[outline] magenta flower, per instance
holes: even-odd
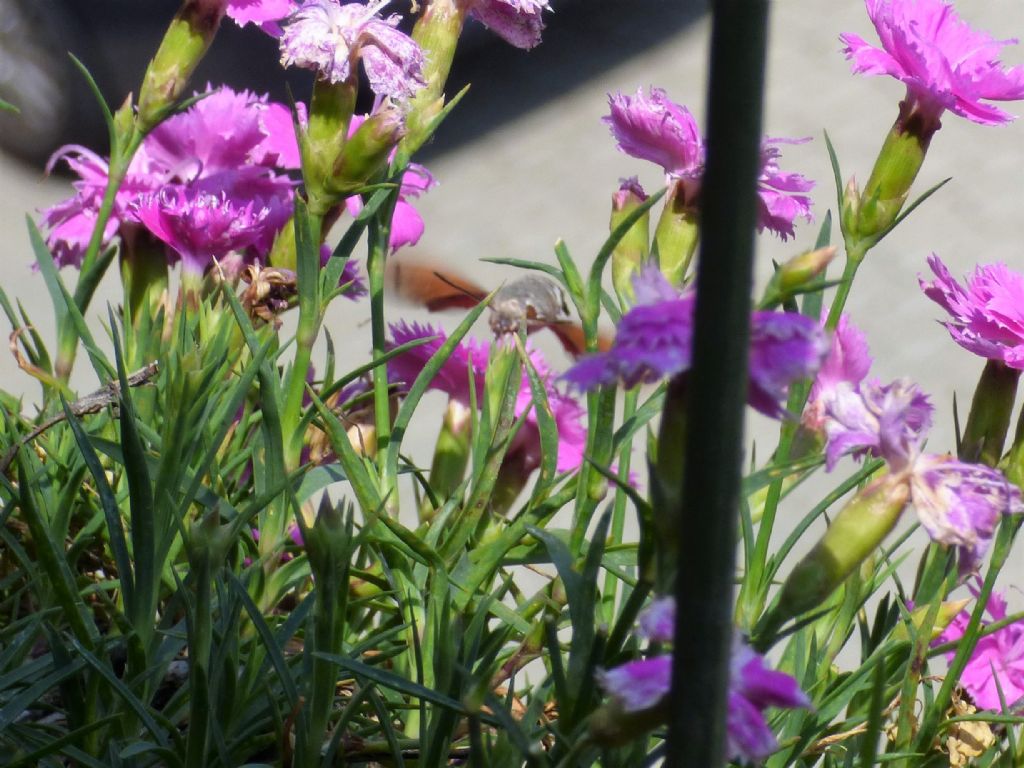
[[[648,267],[633,280],[637,303],[621,318],[611,350],[582,358],[564,377],[577,387],[585,391],[620,380],[628,388],[643,382],[650,383],[687,372],[691,364],[695,293],[678,294],[655,267]],[[789,382],[815,374],[828,349],[827,336],[815,320],[796,314],[768,312],[753,312],[751,318],[748,403],[760,412],[779,419],[786,413],[782,404]]]
[[[811,223],[814,219],[811,209],[812,201],[805,193],[813,189],[815,183],[800,174],[780,172],[777,161],[782,152],[773,144],[803,144],[810,139],[765,138],[762,148],[762,166],[758,181],[758,231],[769,230],[775,233],[784,241],[795,235],[793,223],[798,216]]]
[[[598,670],[597,677],[598,683],[604,691],[615,699],[625,712],[633,712],[651,708],[659,703],[670,691],[671,683],[672,655],[660,655],[649,658],[631,661],[607,670]]]
[[[411,163],[403,174],[398,198],[393,213],[389,238],[389,245],[392,253],[405,246],[416,246],[424,231],[424,221],[414,206],[408,200],[414,198],[438,184],[432,174],[423,166],[417,163]],[[345,199],[346,208],[352,216],[357,216],[362,209],[362,199],[357,195]]]
[[[777,743],[764,715],[764,710],[770,707],[797,708],[810,706],[810,702],[792,676],[766,668],[764,659],[737,637],[734,643],[730,667],[727,723],[728,755],[731,760],[761,761],[777,749]],[[672,654],[665,654],[628,662],[612,669],[598,671],[598,683],[625,712],[635,712],[655,707],[668,695],[671,686]],[[675,605],[672,596],[656,599],[640,617],[641,636],[653,642],[667,642],[671,640],[674,626]]]
[[[899,379],[886,386],[875,380],[863,382],[856,386],[848,383],[839,383],[824,400],[826,418],[825,429],[827,435],[826,466],[831,471],[841,456],[848,452],[885,459],[893,471],[899,471],[911,465],[917,457],[931,422],[932,406],[920,388],[908,379]]]
[[[705,161],[705,145],[695,120],[687,108],[670,100],[663,89],[651,88],[647,97],[640,88],[634,97],[619,93],[609,96],[610,114],[602,118],[610,127],[620,150],[631,156],[652,162],[661,167],[670,178],[684,185],[686,200],[698,200]],[[794,235],[794,221],[798,216],[813,222],[810,199],[806,194],[815,184],[799,174],[783,173],[777,165],[780,154],[777,144],[800,144],[808,139],[765,138],[762,149],[762,165],[758,180],[758,231],[768,229],[785,240]]]
[[[651,88],[647,97],[641,87],[633,97],[619,93],[609,96],[610,114],[601,119],[608,124],[621,151],[633,157],[649,161],[661,166],[668,175],[674,178],[699,180],[703,173],[705,158],[704,143],[695,119],[687,108],[670,100],[663,89]]]
[[[544,24],[542,18],[542,12],[551,10],[548,0],[467,0],[469,15],[482,23],[505,41],[518,48],[529,49],[540,43]]]
[[[999,61],[1002,47],[1017,40],[996,40],[986,33],[974,30],[957,15],[951,4],[938,0],[865,0],[868,14],[877,31],[882,47],[877,49],[855,34],[847,33],[840,36],[845,56],[852,61],[854,72],[870,75],[890,75],[906,84],[908,106],[921,112],[929,122],[937,123],[943,112],[947,110],[980,124],[1002,124],[1011,120],[1012,116],[984,101],[1006,101],[1024,98],[1024,67],[1004,69]]]
[[[582,423],[585,412],[577,400],[561,391],[555,385],[557,378],[550,370],[539,352],[528,347],[529,358],[546,388],[546,395],[559,435],[556,471],[561,472],[576,470],[582,465],[586,440],[586,430]],[[467,406],[471,403],[470,380],[474,381],[476,402],[482,402],[483,388],[491,346],[476,340],[464,340],[455,349],[432,381],[430,387],[447,393],[449,397]],[[388,362],[389,379],[411,386],[430,358],[443,344],[447,337],[443,331],[419,324],[391,324],[392,342],[388,345],[390,349],[416,339],[435,337],[432,341],[409,350]],[[526,418],[508,452],[519,454],[527,472],[541,465],[540,432],[528,376],[524,371],[514,412],[517,419],[526,413]]]
[[[671,596],[662,596],[652,601],[639,615],[637,621],[639,628],[637,634],[642,638],[653,642],[666,643],[673,641],[676,617],[676,609],[675,598]]]
[[[351,300],[356,300],[365,296],[368,292],[367,286],[357,263],[354,259],[349,258],[346,262],[338,281],[338,287],[347,286],[342,295]],[[332,248],[325,244],[320,247],[320,255],[321,267],[325,267],[331,258]]]
[[[959,681],[979,709],[1004,712],[1003,701],[1006,701],[1006,713],[1019,713],[1024,695],[1024,620],[1018,620],[979,639]],[[970,613],[965,610],[960,613],[934,643],[936,645],[959,641],[964,635],[970,619]],[[1006,619],[1006,600],[996,592],[990,595],[985,611],[992,621],[982,623],[982,627]],[[949,661],[953,659],[955,651],[946,654]]]
[[[936,279],[930,283],[918,278],[925,295],[947,310],[952,319],[943,323],[955,341],[965,349],[985,358],[1001,361],[1011,368],[1024,371],[1024,276],[999,263],[977,267],[973,275],[968,278],[966,287],[961,286],[952,276],[938,256],[934,254],[927,259]]]
[[[849,316],[844,314],[840,318],[836,328],[832,335],[832,342],[828,353],[817,374],[809,392],[808,399],[801,421],[805,427],[816,432],[823,431],[825,426],[825,402],[840,384],[846,383],[855,387],[865,379],[870,369],[872,360],[864,334],[850,321]],[[822,313],[822,324],[824,324],[826,313]]]
[[[982,559],[990,544],[1002,514],[1022,514],[1024,507],[1019,489],[1008,481],[1000,471],[980,464],[967,464],[949,456],[923,455],[915,462],[911,480],[911,499],[922,525],[934,541],[959,548],[961,571],[970,571]]]
[[[728,753],[731,760],[761,761],[776,750],[778,745],[763,713],[769,707],[798,708],[810,706],[810,700],[800,689],[796,680],[788,674],[768,669],[763,658],[738,638],[733,647],[727,721]]]
[[[227,0],[226,15],[231,18],[240,26],[252,23],[259,25],[266,31],[279,35],[279,28],[276,23],[296,10],[296,2],[292,0]]]
[[[252,201],[240,205],[224,194],[201,192],[189,187],[168,185],[161,188],[159,192],[143,196],[132,205],[139,222],[181,257],[184,272],[200,276],[213,259],[218,259],[233,251],[244,249],[266,239],[268,230],[272,228],[275,217],[272,207]]]
[[[268,204],[276,214],[272,220],[282,226],[288,217],[277,213],[291,208],[294,181],[274,171],[289,166],[283,149],[287,138],[280,135],[282,110],[288,109],[248,92],[222,88],[211,92],[187,111],[169,118],[152,131],[135,155],[117,195],[103,242],[105,248],[122,228],[136,225],[132,207],[143,196],[157,192],[166,185],[196,185],[196,192],[227,195],[236,207],[245,208],[249,201],[258,201],[256,209]],[[86,249],[108,181],[108,162],[82,147],[70,146],[59,149],[50,160],[48,170],[62,158],[80,178],[74,183],[75,195],[42,212],[41,222],[47,233],[47,242],[60,265],[79,265]],[[274,233],[268,230],[258,245],[261,256],[270,246]],[[295,137],[289,121],[288,130],[292,143]]]
[[[371,87],[378,95],[407,99],[425,84],[422,73],[423,54],[418,44],[396,28],[400,20],[396,14],[381,19],[377,14],[390,0],[375,0],[367,4],[352,2],[341,4],[335,0],[308,0],[283,22],[284,32],[280,39],[281,64],[315,70],[321,78],[331,83],[346,82],[355,76],[355,63],[361,60]]]
[[[68,145],[57,150],[45,166],[48,174],[60,160],[65,161],[69,168],[80,177],[73,183],[74,195],[42,211],[40,222],[46,234],[46,242],[59,266],[79,266],[93,232],[107,184],[109,170],[107,161],[88,149],[77,145]],[[153,191],[157,185],[150,175],[144,173],[128,174],[118,191],[111,215],[106,225],[101,247],[107,247],[123,225],[128,207],[140,195]],[[142,156],[138,165],[144,164],[146,159]]]

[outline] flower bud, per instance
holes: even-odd
[[[336,584],[349,564],[352,535],[351,517],[345,514],[343,506],[334,504],[324,496],[312,526],[302,531],[303,542],[314,578],[321,584]]]
[[[300,135],[303,177],[305,181],[311,212],[323,216],[341,199],[331,188],[331,178],[345,148],[355,106],[356,90],[352,83],[345,82],[334,84],[318,79],[314,85],[306,128]]]
[[[939,119],[919,109],[909,99],[901,102],[899,115],[885,140],[859,202],[859,210],[853,220],[848,221],[844,205],[844,234],[854,241],[875,240],[889,228],[898,216],[906,200],[912,185],[922,165],[932,136],[939,127]]]
[[[185,0],[168,28],[157,52],[147,68],[140,91],[137,124],[139,130],[145,134],[158,123],[182,94],[191,76],[208,49],[218,29],[227,4],[227,0]]]
[[[409,131],[403,142],[404,156],[409,157],[429,138],[432,122],[444,106],[444,90],[465,19],[465,11],[459,0],[429,0],[412,33],[412,37],[419,45],[424,55],[423,77],[427,84],[410,99],[408,119]]]
[[[650,238],[649,227],[649,212],[645,212],[624,235],[614,249],[611,258],[613,284],[620,301],[624,306],[632,304],[634,297],[632,282],[634,275],[638,274],[641,266],[648,259]],[[612,210],[610,220],[610,230],[614,230],[648,198],[636,177],[621,181],[620,188],[612,195]]]
[[[971,602],[970,598],[961,599],[941,603],[934,621],[931,627],[929,640],[934,640],[939,637],[960,612]],[[916,630],[920,630],[931,608],[926,604],[910,612],[910,621]],[[893,630],[892,638],[901,642],[910,640],[908,629],[904,623],[899,623]]]
[[[470,454],[471,412],[467,406],[455,399],[450,399],[443,420],[441,429],[436,444],[430,472],[430,485],[437,497],[442,502],[451,496],[463,481]]]
[[[385,105],[366,118],[349,138],[333,167],[329,188],[333,192],[344,197],[355,193],[386,167],[390,154],[405,134],[404,113],[398,108],[385,102]]]
[[[682,286],[699,241],[699,213],[692,181],[685,179],[681,179],[673,183],[666,197],[664,208],[657,224],[654,237],[658,255],[658,262],[662,272],[671,284],[677,287]]]
[[[974,393],[969,414],[957,457],[962,461],[973,463],[981,463],[994,468],[1000,461],[1015,401],[1020,371],[1010,368],[1000,361],[990,359],[986,363]]]
[[[837,253],[836,247],[829,246],[802,253],[781,265],[774,274],[767,287],[762,305],[776,305],[811,287],[812,283],[822,275]]]
[[[910,490],[906,475],[902,473],[882,477],[859,492],[837,515],[820,541],[795,567],[783,585],[775,618],[777,624],[811,610],[830,596],[862,562],[876,549],[895,526],[909,498]]]

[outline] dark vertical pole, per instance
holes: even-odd
[[[678,613],[676,630],[667,767],[676,768],[716,768],[725,762],[727,691],[732,634],[733,590],[747,369],[747,352],[756,209],[756,179],[759,169],[762,100],[768,15],[766,0],[715,0],[713,4],[707,136],[707,164],[703,182],[701,247],[698,267],[696,320],[692,369],[685,390],[676,384],[665,408],[687,408],[681,508],[673,510],[679,549],[676,594]]]

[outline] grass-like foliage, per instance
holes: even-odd
[[[0,763],[6,766],[316,767],[320,766],[634,768],[680,761],[788,766],[1014,766],[1024,761],[1024,615],[1008,612],[996,580],[1011,555],[1023,510],[1024,428],[1009,432],[1024,344],[1024,308],[999,298],[1024,296],[1024,278],[999,265],[980,268],[964,290],[935,257],[926,293],[950,314],[953,339],[988,360],[952,456],[923,450],[934,408],[909,379],[882,385],[868,376],[867,343],[843,308],[869,252],[945,181],[912,200],[910,193],[944,109],[982,123],[1004,120],[984,99],[1014,98],[1016,73],[989,62],[985,95],[958,82],[931,83],[924,63],[863,189],[845,181],[828,137],[839,205],[752,300],[746,270],[725,270],[715,256],[747,259],[755,228],[794,238],[794,217],[810,217],[809,180],[779,170],[778,140],[761,140],[759,109],[704,139],[689,112],[659,90],[612,96],[608,122],[621,150],[662,167],[667,183],[650,195],[629,179],[615,193],[606,243],[583,260],[559,240],[549,261],[497,258],[522,274],[490,293],[395,253],[416,243],[423,224],[411,203],[433,183],[415,153],[459,111],[444,85],[464,24],[482,20],[508,42],[528,49],[541,40],[541,0],[427,0],[407,37],[374,6],[318,0],[303,3],[187,2],[172,21],[138,91],[113,111],[80,63],[110,128],[107,152],[67,149],[63,157],[80,178],[70,198],[29,222],[27,236],[59,333],[51,343],[35,329],[27,307],[0,289],[18,368],[42,387],[32,403],[0,391]],[[315,71],[311,103],[285,105],[219,87],[188,97],[186,85],[225,17],[280,33],[283,62]],[[926,37],[941,1],[869,3],[879,25]],[[738,467],[744,401],[780,424],[776,448]],[[406,451],[430,390],[448,397],[432,457],[420,465]],[[356,299],[370,322],[370,350],[324,323],[331,303]],[[392,294],[463,312],[446,329],[402,323]],[[531,342],[533,331],[554,332],[576,363],[554,371]],[[98,282],[116,265],[125,292],[119,307],[93,307]],[[958,25],[944,56],[969,59],[988,37]],[[877,72],[868,42],[844,35],[855,69]],[[761,60],[738,57],[736,82],[760,85]],[[733,89],[712,86],[711,115],[731,115]],[[379,96],[371,114],[355,115],[356,94],[367,85]],[[91,365],[92,388],[72,389],[75,366]],[[841,275],[828,275],[836,241],[846,262]],[[728,21],[719,48],[749,26]]]

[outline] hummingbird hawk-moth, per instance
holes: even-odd
[[[570,354],[577,357],[586,352],[586,340],[581,326],[572,319],[567,295],[561,286],[552,279],[534,274],[528,274],[503,285],[490,300],[490,326],[496,335],[515,333],[524,326],[528,334],[543,327],[551,330]],[[393,290],[408,301],[422,305],[432,312],[460,308],[472,308],[487,298],[489,292],[473,282],[420,261],[413,263],[406,261],[393,260],[388,263],[388,281]],[[602,336],[598,341],[599,349],[606,350],[611,344]]]

